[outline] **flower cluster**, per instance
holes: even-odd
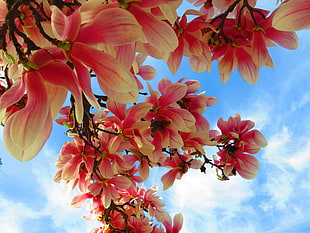
[[[227,82],[232,72],[237,68],[244,80],[251,84],[255,84],[258,80],[259,70],[263,65],[273,69],[273,63],[269,53],[266,47],[275,46],[274,42],[285,48],[292,49],[296,49],[298,45],[298,40],[295,32],[291,32],[275,29],[272,24],[274,15],[263,9],[255,8],[256,0],[244,0],[240,1],[230,0],[225,1],[219,0],[211,1],[195,1],[197,6],[204,4],[199,12],[188,11],[179,19],[175,23],[174,28],[178,36],[179,44],[176,50],[171,53],[168,60],[169,69],[176,74],[183,56],[190,57],[189,62],[192,69],[197,72],[210,71],[213,60],[217,60],[220,73],[220,78],[223,83]],[[187,23],[187,15],[194,14],[199,16]]]
[[[150,96],[145,98],[144,102],[138,103],[128,107],[109,98],[105,103],[106,110],[89,115],[88,130],[87,134],[84,124],[76,124],[76,121],[65,106],[61,111],[63,116],[55,120],[59,123],[70,127],[69,134],[74,141],[64,143],[55,166],[59,169],[55,177],[55,181],[64,183],[71,189],[77,187],[82,194],[74,198],[72,202],[72,206],[79,207],[88,199],[91,203],[90,215],[99,217],[107,229],[131,230],[131,220],[140,226],[144,225],[149,230],[159,226],[151,224],[145,212],[151,217],[155,217],[158,222],[162,222],[167,230],[167,213],[162,209],[163,205],[159,198],[155,196],[155,188],[146,191],[144,187],[139,188],[138,183],[142,182],[148,178],[150,168],[159,166],[170,169],[162,178],[164,189],[171,187],[176,179],[180,179],[189,169],[200,169],[203,163],[199,158],[204,152],[203,146],[216,144],[209,138],[209,123],[202,115],[206,108],[216,103],[216,98],[200,94],[195,94],[200,88],[199,81],[181,79],[178,83],[173,83],[167,79],[162,79],[159,83],[157,92],[150,87]],[[142,232],[150,232],[146,230]]]
[[[16,158],[23,161],[33,158],[41,149],[48,137],[52,128],[52,121],[63,104],[68,91],[73,95],[76,118],[80,124],[83,120],[83,96],[93,106],[99,110],[100,106],[94,94],[90,77],[95,76],[103,93],[111,99],[119,103],[127,104],[136,102],[143,85],[139,78],[150,80],[155,76],[155,69],[141,64],[147,55],[166,61],[173,74],[177,71],[183,56],[188,56],[191,67],[198,72],[209,71],[213,60],[217,60],[222,82],[226,83],[232,72],[238,67],[241,76],[248,82],[253,84],[257,82],[260,66],[273,66],[267,47],[274,45],[273,41],[289,49],[297,48],[297,38],[292,28],[304,28],[308,26],[308,20],[301,22],[301,16],[307,13],[309,8],[301,9],[302,0],[293,0],[284,3],[272,14],[265,10],[255,8],[256,0],[195,1],[195,6],[203,5],[200,11],[188,9],[180,19],[175,12],[182,0],[154,1],[111,0],[107,1],[56,1],[53,6],[50,1],[22,0],[13,2],[1,0],[0,5],[1,16],[0,21],[0,57],[1,65],[6,71],[7,90],[1,95],[0,104],[1,121],[7,123],[4,131],[6,148]],[[289,14],[291,18],[296,15],[300,11],[300,18],[295,19],[286,32],[275,29],[273,25],[284,30],[283,15]],[[182,132],[190,129],[189,122],[183,120],[186,124]],[[197,16],[187,23],[187,15]],[[18,102],[19,108],[10,109]],[[41,127],[36,126],[37,121],[42,122]],[[293,12],[295,6],[298,11]],[[158,124],[158,119],[153,124]]]
[[[238,174],[244,178],[251,179],[257,176],[257,171],[259,168],[259,163],[256,157],[252,155],[258,153],[261,147],[268,145],[264,137],[258,130],[253,129],[255,123],[249,120],[241,120],[240,115],[236,114],[234,117],[230,117],[227,122],[220,118],[217,124],[221,132],[215,131],[209,132],[214,136],[213,140],[217,141],[218,145],[219,151],[215,157],[214,161],[216,165],[223,167],[223,178],[225,179],[229,176]]]
[[[220,118],[218,122],[219,131],[210,130],[209,122],[203,115],[206,109],[217,102],[216,98],[199,93],[200,83],[194,80],[182,79],[175,83],[165,78],[159,81],[157,89],[143,82],[151,80],[156,76],[156,70],[151,66],[142,64],[148,56],[165,61],[172,73],[176,73],[184,56],[188,56],[191,68],[197,72],[210,71],[213,61],[217,60],[221,81],[225,84],[236,67],[246,81],[252,84],[257,83],[260,66],[274,67],[267,48],[276,44],[289,49],[297,48],[297,38],[294,30],[309,28],[309,1],[301,0],[284,1],[273,13],[255,7],[257,0],[191,0],[195,6],[202,6],[200,10],[187,10],[182,17],[177,17],[177,9],[183,0],[88,0],[18,0],[14,1],[0,0],[0,121],[4,126],[4,144],[11,155],[21,161],[29,160],[38,154],[50,135],[53,120],[67,127],[67,134],[73,140],[64,144],[56,161],[57,173],[54,181],[63,183],[72,189],[78,187],[81,194],[73,198],[72,205],[79,208],[87,201],[90,212],[85,218],[99,220],[103,225],[92,233],[108,232],[178,233],[182,226],[182,215],[176,214],[173,220],[164,209],[164,205],[156,194],[156,187],[146,189],[141,183],[148,179],[150,167],[161,167],[168,170],[161,178],[164,189],[168,189],[190,169],[199,169],[204,173],[207,165],[217,168],[219,179],[226,180],[231,175],[238,174],[247,179],[255,178],[259,166],[258,161],[253,155],[266,145],[266,141],[261,133],[253,128],[254,122],[241,120],[240,116],[230,117],[227,122]],[[214,159],[207,158],[205,150],[206,146],[215,146],[220,150]],[[70,92],[70,106],[63,106]],[[148,93],[141,92],[148,87]]]

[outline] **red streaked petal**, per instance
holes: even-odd
[[[141,27],[133,15],[124,9],[118,8],[108,8],[110,9],[105,9],[100,12],[96,16],[91,22],[82,27],[78,36],[75,41],[77,41],[89,44],[93,44],[102,43],[113,45],[122,45],[129,44],[138,40],[139,40],[142,34]]]
[[[273,28],[270,28],[266,30],[266,32],[265,36],[270,39],[272,40],[281,46],[288,49],[297,49],[298,47],[298,38],[296,32],[280,31]]]
[[[0,96],[0,109],[3,109],[12,105],[19,101],[23,96],[25,92],[25,86],[22,78],[20,82],[18,82],[14,83],[11,87]]]
[[[161,180],[163,184],[163,190],[167,190],[169,188],[173,185],[175,180],[178,173],[178,170],[176,169],[171,169],[171,170],[167,172],[167,173],[162,176]]]
[[[97,76],[100,87],[104,86],[112,90],[124,93],[135,90],[137,90],[137,85],[134,79],[131,74],[122,64],[109,54],[102,52],[92,47],[82,43],[73,43],[70,54],[75,59],[83,63],[87,66],[94,70]]]
[[[286,1],[282,3],[276,11],[273,17],[272,26],[277,29],[279,30],[288,31],[296,31],[298,30],[310,28],[310,1],[308,0],[307,1],[303,0],[289,0],[291,1]]]
[[[135,48],[135,43],[130,43],[132,44],[128,44],[119,46],[114,46],[114,48],[116,52],[116,59],[122,63],[127,69],[131,69],[132,66],[135,58],[136,50],[135,52],[136,46]]]
[[[50,107],[52,119],[54,119],[59,112],[62,106],[65,101],[67,94],[67,90],[65,89],[66,88],[53,86],[46,84],[45,85],[47,89],[47,93],[50,101]]]
[[[84,193],[79,195],[78,195],[73,198],[71,202],[71,205],[76,208],[79,208],[83,206],[83,205],[86,201],[88,199],[94,197],[89,193]]]
[[[182,214],[178,213],[180,214],[176,214],[174,217],[173,221],[173,225],[172,232],[170,233],[176,233],[180,232],[180,231],[182,228],[183,222],[183,218]]]
[[[112,169],[112,167],[110,161],[107,159],[103,159],[103,160],[100,165],[99,168],[100,173],[104,178],[111,179],[113,177],[114,173]]]
[[[15,113],[7,119],[4,133],[5,133],[4,141],[8,150],[13,156],[19,160],[24,161],[31,159],[37,154],[44,144],[50,133],[51,127],[51,118],[49,101],[46,93],[46,89],[40,76],[37,71],[32,71],[24,73],[24,78],[28,95],[28,100],[25,108]],[[24,153],[28,151],[28,155]]]
[[[122,120],[125,119],[126,104],[125,106],[125,104],[121,104],[110,99],[108,99],[106,104],[108,109],[116,116],[120,119]]]
[[[110,182],[114,184],[119,188],[121,189],[125,189],[129,188],[132,184],[129,178],[128,178],[124,176],[117,176],[113,178],[112,178]]]
[[[43,128],[36,136],[34,140],[33,140],[31,144],[24,148],[17,145],[15,141],[13,142],[12,138],[14,135],[13,136],[11,132],[9,132],[9,128],[12,128],[13,120],[7,122],[5,127],[4,130],[4,144],[10,154],[15,158],[20,161],[26,161],[30,160],[38,154],[44,145],[49,136],[52,129],[52,120],[50,114],[48,114],[48,115],[45,120],[46,121],[40,121]],[[27,135],[25,135],[25,137],[32,133],[27,131]],[[20,110],[19,114],[23,116],[21,111]],[[23,127],[23,125],[19,125],[18,127]],[[16,128],[14,124],[13,127],[15,127]]]
[[[231,74],[235,69],[237,65],[237,63],[235,55],[235,49],[231,49],[231,51],[227,51],[227,52],[223,58],[219,58],[218,64],[218,68],[220,72],[220,77],[223,84],[225,84],[229,79]]]
[[[134,5],[129,6],[129,11],[132,12],[142,27],[143,32],[146,38],[148,43],[149,43],[154,47],[161,50],[166,51],[171,51],[175,50],[178,45],[178,40],[176,35],[174,31],[171,26],[170,26],[166,23],[157,19],[154,15],[145,11],[138,6]]]
[[[77,118],[78,122],[82,121],[83,114],[83,110],[82,95],[81,89],[78,83],[77,78],[72,70],[67,65],[63,63],[58,61],[54,61],[39,70],[39,72],[44,80],[51,84],[59,87],[63,87],[69,90],[73,95],[75,97],[76,113]],[[55,70],[57,70],[57,75],[55,75]]]
[[[254,62],[256,66],[260,67],[264,65],[265,64],[268,57],[268,51],[266,47],[265,41],[263,37],[263,32],[259,31],[260,32],[254,32],[253,35],[253,40],[252,53],[251,53],[253,61]]]
[[[101,85],[101,88],[104,93],[110,98],[117,102],[124,104],[128,104],[136,102],[138,99],[138,91],[129,91],[124,93],[116,91],[113,90],[108,88],[103,85]],[[99,80],[98,81],[99,83]],[[99,84],[100,86],[100,83]]]
[[[139,68],[139,72],[137,74],[141,76],[143,79],[144,80],[149,81],[155,78],[156,74],[156,69],[149,65],[143,65],[145,66],[140,66]]]
[[[179,38],[179,44],[177,48],[172,52],[171,53],[168,59],[168,63],[167,63],[169,68],[172,73],[172,74],[176,74],[176,73],[178,70],[182,60],[183,56],[183,49],[184,45],[183,38]]]
[[[251,84],[255,84],[258,80],[259,68],[254,63],[252,60],[251,56],[244,50],[242,49],[238,49],[238,52],[236,52],[236,56],[238,61],[238,70],[243,79],[247,82]]]
[[[159,99],[160,105],[163,106],[169,106],[169,105],[178,101],[183,98],[186,94],[187,90],[187,86],[185,84],[181,83],[176,83],[169,85],[165,90],[163,94]]]
[[[97,109],[101,109],[100,105],[98,103],[96,98],[95,97],[91,87],[90,77],[89,70],[83,65],[79,62],[71,58],[74,65],[75,70],[77,75],[78,83],[90,104],[93,106]]]
[[[61,40],[62,41],[66,39],[67,39],[72,42],[73,41],[74,41],[79,31],[81,22],[81,18],[79,10],[74,11],[70,16],[66,16],[59,8],[53,5],[51,7],[52,14],[51,17],[51,25],[53,32],[57,39]]]
[[[162,78],[159,82],[158,85],[158,89],[160,93],[164,93],[165,89],[170,85],[172,84],[172,81],[170,79],[166,78]]]
[[[67,162],[63,168],[62,177],[63,180],[71,180],[77,178],[80,170],[80,164],[82,163],[81,156],[82,155],[76,154],[78,155],[74,155],[74,157]]]

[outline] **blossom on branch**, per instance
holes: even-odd
[[[220,118],[217,124],[221,132],[217,132],[213,131],[212,133],[214,136],[214,140],[218,142],[218,146],[220,151],[216,154],[219,156],[219,159],[215,157],[215,164],[224,167],[224,175],[227,176],[236,175],[236,171],[242,177],[247,179],[251,179],[257,176],[257,171],[259,168],[259,161],[251,154],[255,154],[259,152],[261,147],[265,147],[267,144],[266,140],[262,134],[257,130],[253,130],[254,122],[247,120],[241,120],[240,115],[236,114],[234,117],[230,117],[227,122]]]
[[[166,78],[160,80],[156,89],[151,83],[143,83],[155,79],[156,71],[152,66],[143,64],[149,56],[166,62],[171,72],[176,74],[184,56],[188,57],[190,67],[196,72],[210,71],[213,61],[217,60],[221,83],[226,83],[237,68],[244,81],[254,85],[258,80],[260,67],[274,67],[268,48],[277,44],[288,49],[297,49],[298,39],[294,30],[309,28],[309,0],[285,0],[273,13],[256,7],[257,0],[188,0],[196,6],[201,6],[200,10],[187,9],[181,18],[177,14],[177,9],[181,4],[182,0],[108,0],[104,1],[90,0],[27,0],[8,1],[0,0],[0,120],[4,127],[4,144],[11,155],[21,161],[32,159],[43,147],[51,132],[53,120],[66,127],[66,133],[71,141],[64,143],[55,164],[58,170],[53,181],[61,183],[72,190],[76,188],[81,192],[72,199],[71,205],[78,208],[87,203],[89,212],[84,218],[88,220],[96,219],[102,227],[92,229],[92,233],[114,232],[163,233],[177,233],[181,231],[184,217],[177,213],[172,220],[165,208],[162,198],[157,195],[158,187],[154,186],[148,189],[141,183],[147,180],[152,168],[159,167],[165,171],[161,178],[164,190],[172,187],[176,179],[181,179],[191,168],[205,173],[208,166],[216,168],[218,178],[223,181],[236,174],[246,179],[251,179],[257,176],[259,161],[254,155],[267,145],[266,139],[251,120],[243,120],[238,113],[226,121],[220,118],[217,123],[219,130],[210,130],[210,123],[204,115],[206,110],[217,102],[217,98],[200,93],[200,82],[183,78],[175,83]],[[217,147],[218,151],[213,159],[207,157],[209,146]],[[69,106],[63,107],[70,91]],[[99,88],[94,87],[92,79],[97,81]]]

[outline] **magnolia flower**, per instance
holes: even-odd
[[[56,115],[63,104],[68,90],[72,93],[76,100],[77,117],[78,121],[81,121],[83,109],[81,91],[76,77],[73,71],[64,63],[54,58],[51,51],[41,49],[30,57],[29,63],[33,68],[28,68],[23,70],[20,80],[17,80],[0,98],[0,111],[14,104],[24,97],[25,90],[27,93],[27,101],[25,107],[7,117],[4,130],[4,144],[13,157],[19,160],[24,161],[32,159],[42,148],[50,134],[52,127],[52,120]],[[54,74],[57,69],[57,75]]]

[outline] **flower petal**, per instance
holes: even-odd
[[[169,85],[165,90],[163,94],[159,99],[160,105],[164,107],[176,102],[183,98],[186,94],[187,90],[187,86],[185,84],[181,83],[176,83]]]
[[[169,188],[173,185],[175,180],[178,173],[178,170],[176,169],[171,169],[171,170],[167,172],[167,173],[162,176],[161,180],[163,184],[163,190],[167,190]]]
[[[70,16],[66,16],[57,6],[53,5],[51,7],[52,14],[51,15],[51,25],[53,32],[57,39],[58,39],[62,41],[66,39],[70,41],[74,41],[79,31],[81,22],[81,18],[79,10],[74,11]]]
[[[179,39],[179,44],[177,48],[172,52],[171,53],[168,59],[168,66],[170,70],[173,74],[176,74],[178,70],[182,60],[183,56],[183,50],[184,44],[183,39],[181,36]]]
[[[142,27],[143,32],[146,38],[148,43],[149,43],[154,47],[161,50],[166,51],[172,51],[176,49],[178,45],[178,39],[174,31],[171,26],[170,26],[166,23],[157,19],[154,15],[145,11],[138,6],[134,5],[131,5],[129,9],[130,12],[132,12]]]
[[[266,37],[267,37],[275,42],[281,46],[286,48],[289,49],[297,49],[298,47],[298,38],[296,32],[280,31],[273,28],[270,28],[266,30]]]
[[[83,205],[88,199],[93,197],[94,196],[89,193],[84,193],[79,195],[78,195],[73,198],[71,202],[71,205],[76,208],[79,208],[83,206]]]
[[[129,71],[119,62],[115,58],[108,54],[100,51],[92,47],[82,43],[73,43],[70,54],[73,58],[83,63],[87,66],[94,70],[97,76],[100,87],[104,86],[112,90],[119,92],[125,93],[130,91],[137,90],[137,85],[134,79]]]
[[[19,82],[14,83],[11,87],[0,96],[0,110],[10,106],[14,104],[20,100],[23,96],[25,92],[25,86],[23,80],[22,80]]]
[[[40,150],[43,146],[49,135],[52,127],[49,101],[43,81],[37,71],[31,71],[25,73],[23,77],[25,81],[27,92],[28,90],[28,100],[25,108],[15,113],[9,117],[6,123],[4,131],[5,136],[4,138],[4,142],[8,150],[12,155],[12,156],[21,161],[25,161],[34,157]]]
[[[300,0],[289,0],[291,1],[286,1],[282,3],[276,11],[273,18],[272,25],[275,28],[279,30],[288,31],[293,31],[310,28],[310,1]]]
[[[102,43],[113,45],[122,45],[129,44],[136,41],[140,38],[142,34],[141,27],[133,15],[124,9],[118,8],[109,8],[103,10],[99,13],[96,16],[91,22],[82,27],[78,36],[75,41],[77,41],[89,44],[93,44]]]
[[[238,70],[243,79],[247,82],[251,84],[255,84],[258,81],[259,69],[254,63],[252,60],[251,56],[244,50],[240,48],[236,54],[238,62]]]
[[[15,113],[10,117],[9,117],[5,127],[5,143],[9,151],[15,152],[19,151],[20,152],[12,156],[16,158],[23,161],[31,159],[31,158],[40,151],[36,150],[34,154],[24,155],[24,151],[31,146],[38,143],[44,143],[32,149],[38,149],[42,147],[49,134],[51,129],[51,123],[48,122],[51,121],[50,107],[45,87],[39,73],[36,71],[30,71],[25,73],[23,77],[25,81],[27,92],[28,90],[28,100],[26,106],[21,110]],[[42,136],[43,138],[38,138]],[[45,140],[41,140],[44,138]]]

